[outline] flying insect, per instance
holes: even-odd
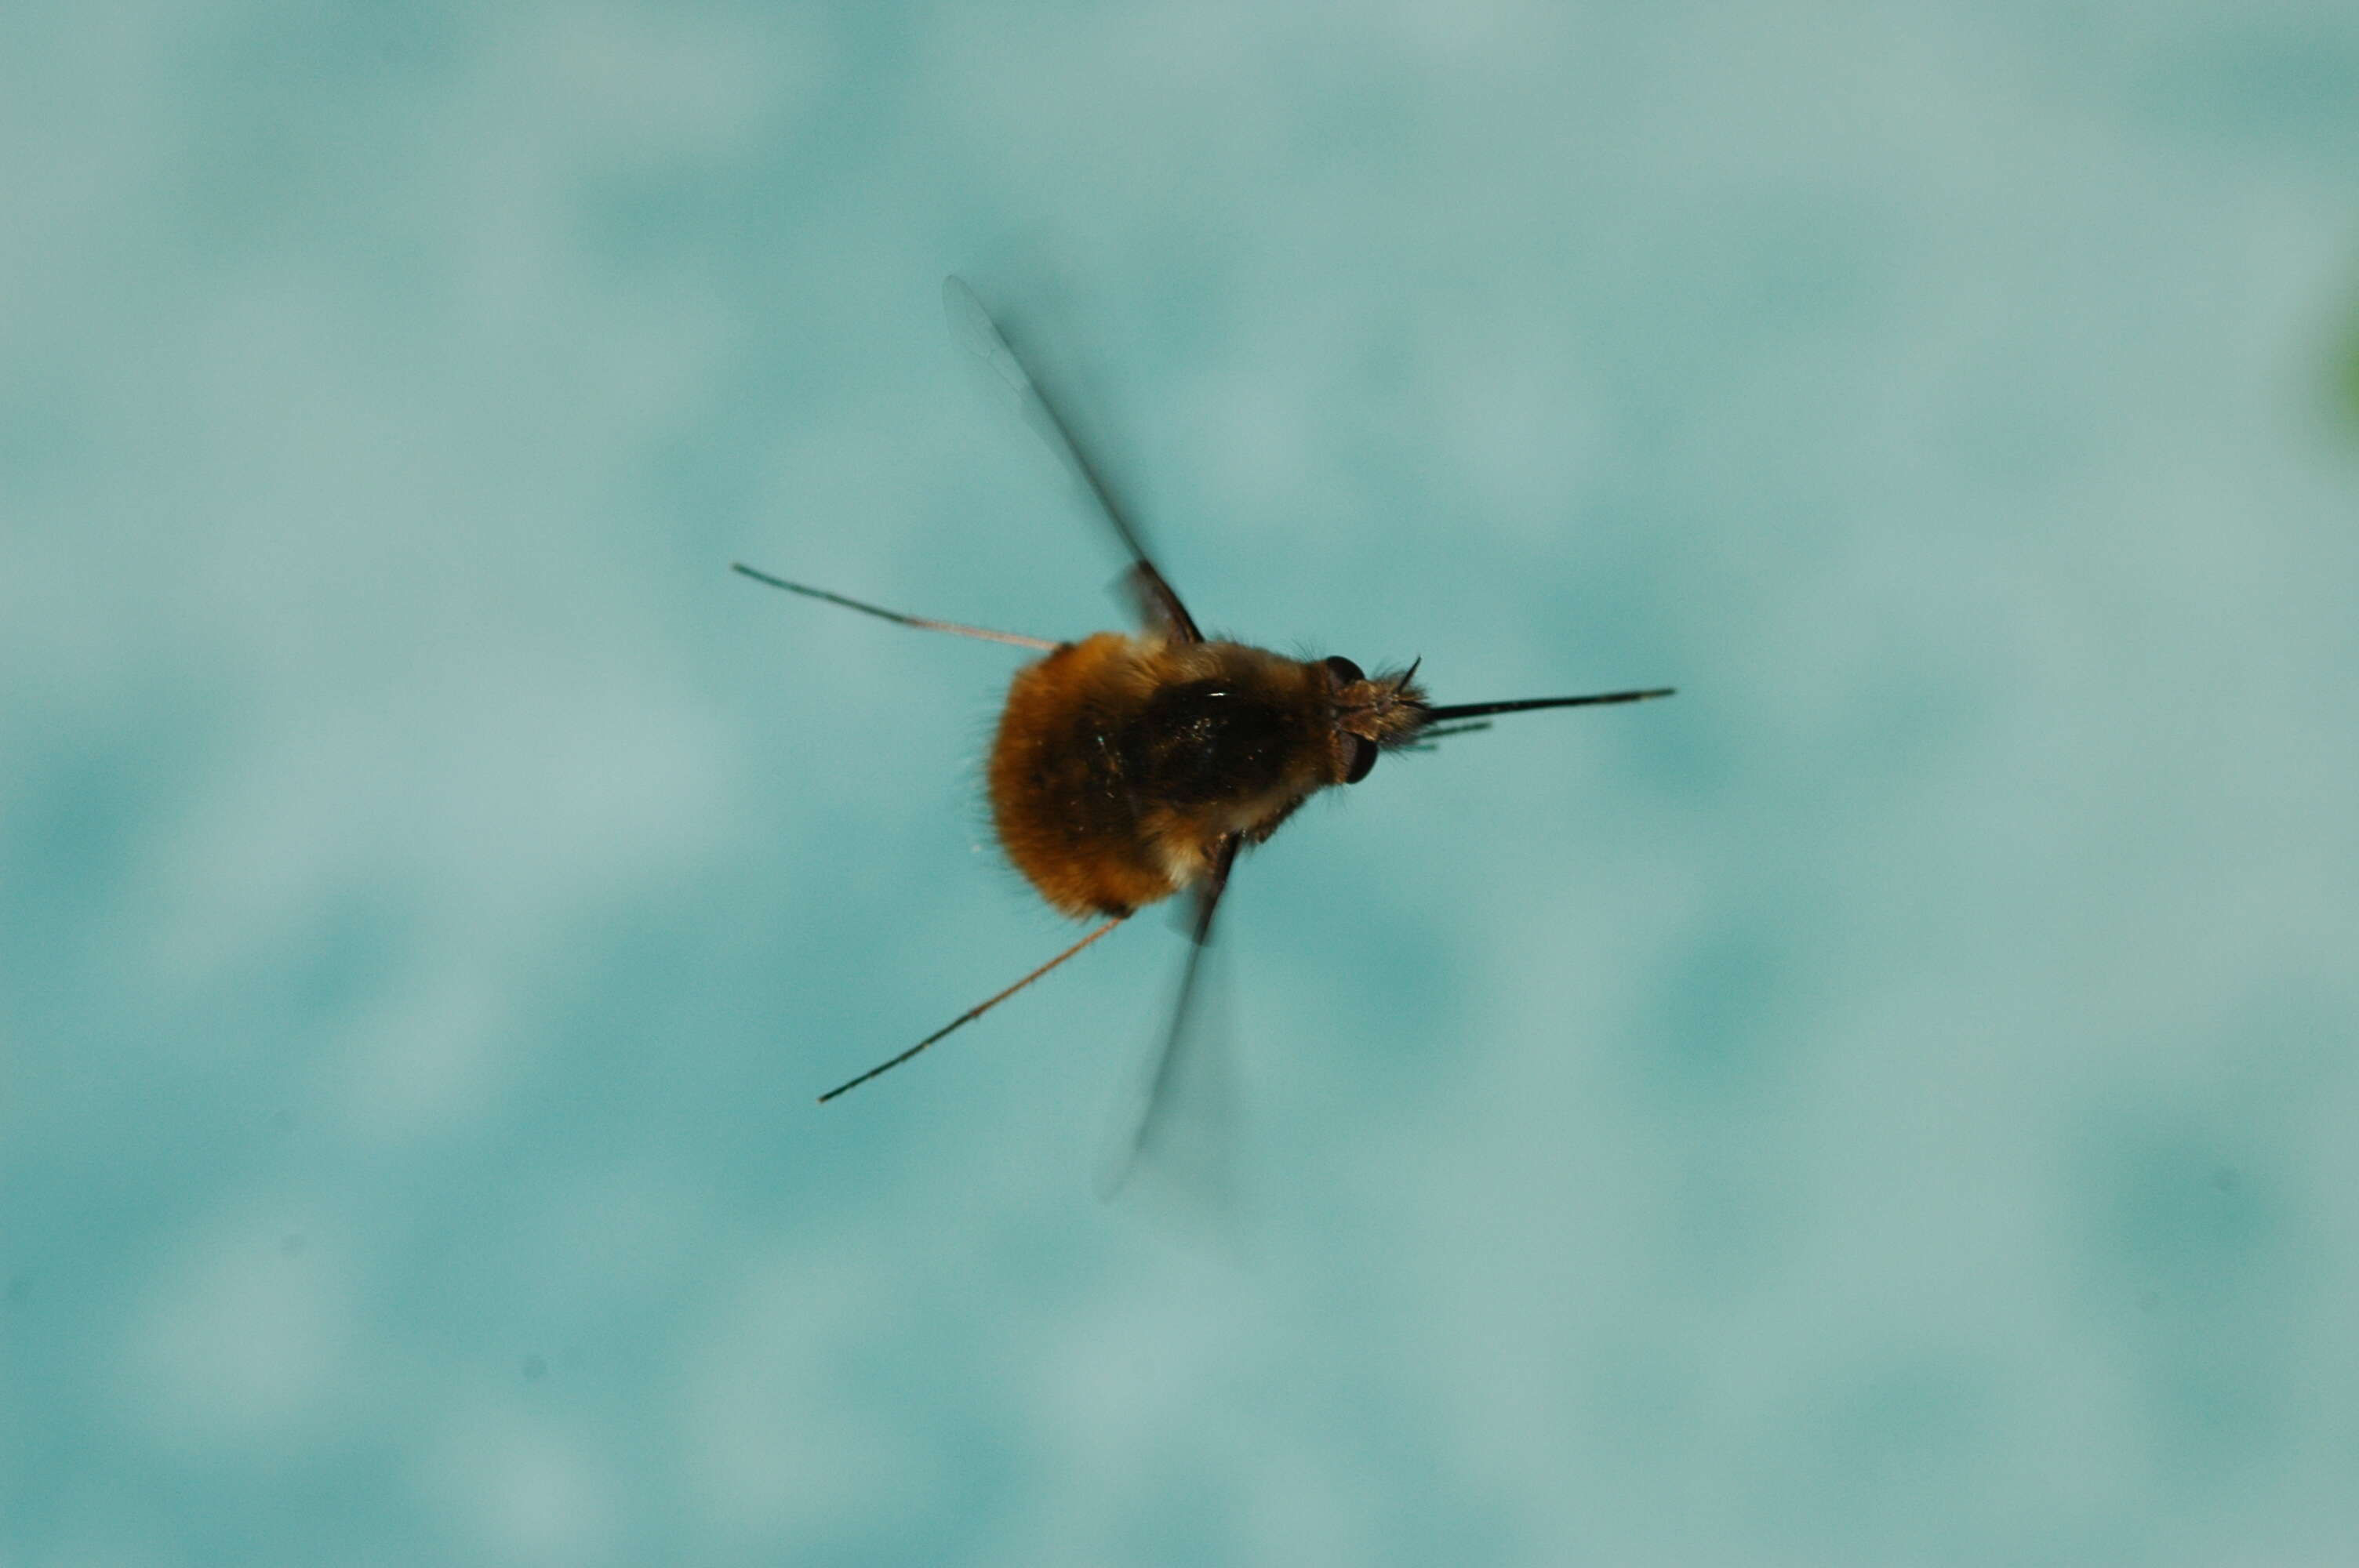
[[[951,276],[942,291],[953,333],[1013,392],[1026,418],[1068,468],[1131,557],[1123,581],[1141,627],[1061,642],[905,614],[735,564],[732,569],[765,584],[902,624],[1034,650],[1041,655],[1014,675],[986,767],[992,821],[1002,849],[1044,900],[1063,914],[1099,923],[1063,952],[907,1049],[820,1096],[822,1104],[905,1063],[1086,949],[1145,907],[1186,892],[1190,942],[1177,1003],[1152,1074],[1132,1153],[1144,1142],[1169,1083],[1214,917],[1240,854],[1266,840],[1315,793],[1365,781],[1382,754],[1487,728],[1492,716],[1538,709],[1628,703],[1674,695],[1670,687],[1436,706],[1416,680],[1419,664],[1370,675],[1344,656],[1301,659],[1205,634],[1148,553],[1143,535],[1004,330],[964,281]]]

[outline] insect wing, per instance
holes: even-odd
[[[1146,620],[1174,640],[1193,643],[1204,641],[1197,624],[1147,553],[1141,534],[1094,464],[1073,438],[1071,427],[978,297],[963,280],[954,276],[944,279],[944,307],[953,336],[1016,395],[1026,420],[1080,481],[1136,562],[1132,574],[1133,591]]]
[[[1171,642],[1201,643],[1204,639],[1175,592],[1150,562],[1141,558],[1125,573],[1122,585],[1140,620]]]
[[[1101,1170],[1098,1189],[1103,1199],[1116,1195],[1143,1167],[1151,1171],[1196,1207],[1220,1218],[1233,1208],[1232,1152],[1234,1098],[1226,1033],[1205,1003],[1216,985],[1208,984],[1213,921],[1241,843],[1234,836],[1223,842],[1212,871],[1194,890],[1190,937],[1180,986],[1164,1037],[1115,1124],[1115,1140]]]

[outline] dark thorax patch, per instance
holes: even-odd
[[[1183,807],[1248,798],[1275,787],[1283,780],[1288,753],[1299,741],[1294,722],[1285,711],[1235,681],[1214,677],[1161,687],[1117,739],[1125,773],[1138,793]]]

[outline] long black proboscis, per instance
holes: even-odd
[[[1511,712],[1549,708],[1625,703],[1674,696],[1677,688],[1652,688],[1575,697],[1525,699],[1425,708],[1424,718],[1427,725]]]

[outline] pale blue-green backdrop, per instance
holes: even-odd
[[[2359,1554],[2359,15],[2343,0],[2146,4],[590,4],[23,3],[0,15],[0,1564],[2344,1564]],[[1067,932],[995,858],[973,784],[1012,651],[905,632],[728,577],[733,557],[915,611],[1063,637],[1109,624],[1116,556],[940,319],[952,270],[1034,324],[1206,622],[1279,647],[1424,664],[1444,701],[1676,682],[1674,703],[1513,719],[1307,812],[1239,874],[1224,948],[1245,1177],[1222,1238],[1091,1191],[1109,1108],[1157,1031],[1180,940],[1147,919],[916,1065],[823,1109],[811,1098],[1037,963]]]

